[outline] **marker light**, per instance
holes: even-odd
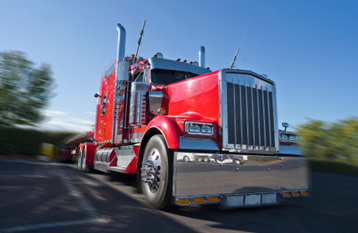
[[[307,191],[303,191],[302,193],[301,191],[301,196],[307,196],[308,194],[308,192]]]
[[[219,197],[209,197],[207,200],[207,202],[218,202],[219,201]]]
[[[290,197],[292,195],[288,192],[284,193],[283,192],[282,197]]]
[[[205,68],[209,70],[210,70],[210,67]]]
[[[192,60],[189,64],[193,64]]]
[[[176,60],[179,62],[182,60],[179,58]]]
[[[190,203],[190,199],[186,198],[182,198],[184,199],[177,199],[176,202],[178,204],[189,204]]]
[[[195,198],[193,199],[193,203],[204,203],[205,202],[205,198],[203,197],[199,198]]]
[[[132,54],[131,57],[133,60],[135,55],[133,54]]]
[[[124,90],[122,89],[119,90],[119,95],[122,96],[124,94]]]
[[[187,63],[187,60],[182,61],[185,63]]]
[[[155,58],[157,58],[157,55],[152,56]]]
[[[147,94],[143,93],[141,95],[141,111],[140,122],[141,124],[145,124],[146,122],[146,114],[145,116],[146,108],[146,95]]]
[[[298,197],[299,196],[299,192],[293,192],[292,195],[292,197]]]
[[[158,111],[159,116],[160,115],[164,115],[166,112],[167,111],[163,108],[159,108]]]

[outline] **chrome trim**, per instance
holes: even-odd
[[[144,101],[147,102],[146,95],[147,91],[151,88],[149,83],[141,82],[133,82],[131,88],[131,98],[130,103],[129,120],[129,124],[132,125],[142,125],[141,120],[142,95],[143,96],[144,96],[146,100]],[[143,114],[147,115],[146,112]],[[145,105],[146,107],[146,102]]]
[[[165,136],[165,135],[162,130],[155,126],[153,126],[151,127],[144,132],[147,133],[150,129],[154,128],[160,131],[161,135],[164,137],[166,146],[168,147],[166,148],[172,149],[170,148],[169,147],[169,146],[167,142],[167,140]],[[145,133],[142,137],[143,139],[145,137]]]
[[[307,167],[307,159],[303,157],[287,157],[225,154],[190,152],[174,152],[173,196],[193,196],[202,195],[233,194],[262,192],[280,192],[284,190],[306,190],[310,188],[309,177],[309,171]],[[185,155],[190,155],[191,159],[190,163],[182,161]],[[244,163],[235,163],[236,160],[240,160]],[[207,162],[202,158],[208,158]],[[266,171],[269,167],[270,172]],[[237,171],[238,166],[241,166]]]
[[[199,135],[210,136],[214,134],[214,128],[213,124],[209,123],[200,122],[186,121],[185,122],[185,132],[186,134],[195,135]],[[190,132],[188,126],[191,123],[198,124],[204,126],[211,126],[212,128],[212,133],[210,134],[203,133],[199,132],[201,133],[196,133]]]
[[[199,66],[203,68],[205,68],[205,48],[204,46],[200,46],[199,53]]]
[[[136,154],[132,145],[130,146],[123,146],[119,148],[117,147],[116,146],[115,151],[117,158],[117,167],[120,168],[125,169],[133,159],[136,155]]]
[[[211,138],[201,138],[185,137],[181,136],[179,139],[179,141],[180,149],[195,150],[206,150],[206,151],[210,150],[219,151],[219,148],[216,142]]]
[[[163,97],[163,92],[159,91],[149,91],[149,111],[154,115],[158,115],[157,109],[161,108]]]
[[[276,94],[276,87],[273,81],[266,78],[251,71],[241,70],[235,70],[225,69],[220,71],[218,76],[219,88],[219,125],[222,129],[223,146],[222,150],[234,152],[249,153],[275,154],[279,149],[279,145],[277,123],[277,112],[274,107],[277,106]],[[234,104],[234,109],[229,115],[234,114],[234,120],[230,117],[231,126],[236,129],[234,133],[230,130],[230,144],[229,141],[229,132],[228,111],[229,105]],[[231,92],[233,96],[231,102],[229,102],[227,95],[230,82],[233,86]],[[254,102],[256,97],[257,105],[255,109]],[[259,134],[257,137],[255,127],[257,128]],[[243,101],[245,106],[240,107]],[[261,111],[263,119],[259,116]],[[255,118],[255,111],[257,111],[257,115]],[[270,143],[275,139],[275,143]],[[261,101],[262,108],[259,106]],[[241,140],[237,139],[240,135]],[[256,95],[253,94],[255,89]],[[249,107],[252,110],[249,112]],[[265,137],[268,133],[268,138]],[[272,114],[273,119],[270,118]],[[267,127],[264,126],[268,123]],[[244,136],[244,131],[246,132]]]
[[[141,142],[142,137],[144,133],[145,132],[140,132],[136,133],[132,133],[128,135],[128,140],[133,143],[137,143]]]
[[[302,151],[298,145],[280,145],[280,151],[279,155],[281,156],[282,155],[292,155],[305,156],[305,155]]]
[[[166,59],[162,58],[155,58],[153,57],[149,59],[149,64],[150,62],[151,69],[159,69],[172,70],[185,71],[193,73],[198,75],[202,75],[211,72],[212,71],[198,66],[192,65],[188,63],[180,62]]]

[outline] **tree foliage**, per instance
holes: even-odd
[[[17,51],[13,51],[9,52],[0,52],[0,126],[29,125],[33,125],[42,121],[44,117],[41,113],[44,108],[49,104],[49,100],[52,94],[54,87],[54,80],[52,77],[52,72],[50,66],[46,64],[42,64],[39,68],[35,67],[33,62],[27,59],[27,57],[25,53]]]
[[[358,159],[358,117],[351,117],[344,120],[332,123],[327,123],[322,121],[310,119],[307,123],[299,126],[296,132],[299,136],[299,143],[306,155],[312,158],[321,158],[333,160],[335,159],[352,161]]]

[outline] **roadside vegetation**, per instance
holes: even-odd
[[[311,161],[311,166],[312,170],[346,173],[358,175],[358,117],[350,117],[346,119],[331,123],[324,122],[322,121],[309,119],[307,123],[301,125],[294,131],[299,135],[298,140],[300,147]]]
[[[32,129],[28,129],[15,127],[0,127],[0,155],[23,155],[32,156],[39,155],[41,151],[40,147],[43,142],[55,145],[56,146],[60,145],[64,140],[79,133],[75,132],[55,131],[40,131]],[[57,151],[55,147],[55,153]]]
[[[46,119],[42,112],[50,105],[50,100],[54,95],[55,81],[52,76],[52,71],[50,65],[46,64],[42,64],[37,67],[34,62],[30,61],[25,53],[18,51],[7,51],[5,52],[0,52],[0,155],[25,155],[32,156],[40,154],[40,145],[44,142],[52,144],[56,146],[69,136],[76,134],[72,132],[52,131],[41,131],[35,130],[37,125]]]

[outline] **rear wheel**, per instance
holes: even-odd
[[[86,165],[86,147],[83,147],[82,156],[82,165],[81,170],[84,172],[88,173],[90,172],[90,168]]]
[[[164,139],[161,135],[156,135],[149,139],[144,152],[142,169],[141,182],[141,186],[142,190],[148,201],[151,206],[158,209],[162,209],[170,205],[171,190],[171,186],[172,182],[170,176],[172,169],[170,162],[168,162],[172,160],[168,156],[168,150],[165,144]]]
[[[79,147],[78,149],[77,157],[77,161],[76,165],[78,170],[81,170],[82,164],[82,153]]]

